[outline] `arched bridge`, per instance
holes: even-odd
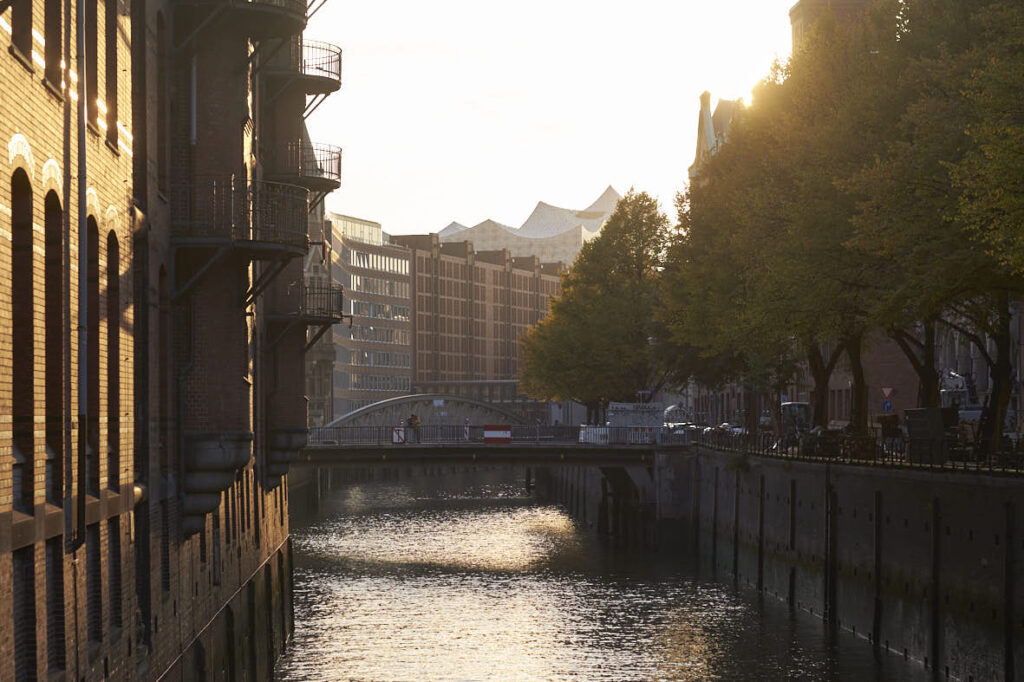
[[[331,426],[310,429],[307,446],[295,454],[295,462],[325,465],[382,465],[479,463],[540,465],[652,466],[656,452],[685,448],[689,443],[688,436],[657,427],[605,427],[520,425],[504,423],[497,425],[423,425],[418,429],[402,426]]]
[[[324,428],[349,427],[385,427],[390,432],[390,427],[403,425],[411,414],[416,414],[423,425],[461,424],[467,419],[473,424],[521,424],[523,420],[519,415],[496,404],[443,394],[414,394],[383,400],[353,411],[338,418]]]

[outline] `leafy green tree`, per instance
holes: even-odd
[[[853,424],[862,431],[867,427],[866,385],[860,353],[871,323],[871,303],[874,297],[876,257],[849,245],[858,198],[839,182],[884,148],[888,127],[885,93],[896,75],[890,55],[896,38],[897,4],[882,3],[860,23],[842,25],[826,14],[784,69],[779,66],[755,93],[755,104],[733,128],[728,144],[705,166],[699,179],[679,204],[682,236],[673,251],[666,277],[665,316],[678,342],[700,345],[708,357],[733,353],[742,357],[750,376],[773,376],[776,385],[788,378],[768,368],[791,368],[794,350],[805,353],[814,384],[815,423],[824,425],[827,415],[828,381],[842,350],[846,351],[854,378]]]
[[[990,247],[992,254],[1005,266],[1024,275],[1024,103],[1020,100],[1024,87],[1024,12],[1019,5],[1004,4],[991,6],[976,16],[983,37],[969,60],[975,67],[965,82],[965,102],[975,119],[966,132],[973,144],[953,170],[955,185],[960,192],[959,216],[971,231]]]
[[[876,270],[879,289],[871,317],[898,342],[920,378],[919,404],[933,407],[939,403],[939,379],[935,346],[936,324],[950,325],[974,343],[989,367],[993,397],[983,410],[982,439],[992,448],[997,444],[1010,394],[1011,373],[1009,300],[1021,286],[990,249],[983,248],[974,240],[980,234],[991,236],[1000,232],[988,229],[996,221],[976,220],[973,230],[967,213],[991,204],[988,199],[1014,187],[986,174],[983,147],[973,135],[992,129],[978,123],[980,106],[965,94],[965,84],[976,83],[975,97],[984,100],[992,94],[977,70],[1006,48],[1004,40],[978,29],[977,17],[994,16],[984,0],[909,0],[903,4],[900,40],[896,46],[900,75],[892,98],[902,109],[885,153],[850,177],[847,186],[862,197],[852,245],[876,256],[882,265]],[[967,184],[977,189],[977,203],[963,201]],[[1000,24],[1003,34],[1012,33],[1005,9]]]
[[[656,301],[656,288],[670,231],[669,221],[649,194],[631,190],[621,199],[598,237],[584,245],[575,263],[563,278],[561,294],[552,301],[550,314],[522,338],[521,386],[531,396],[543,399],[574,400],[587,405],[589,420],[595,422],[609,401],[632,401],[639,395],[648,397],[664,386],[669,371],[653,357],[655,330],[652,312]]]

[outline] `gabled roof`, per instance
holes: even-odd
[[[719,100],[712,115],[710,104],[711,94],[706,91],[700,95],[700,109],[698,121],[697,146],[694,163],[689,167],[689,175],[691,179],[696,178],[701,166],[712,156],[716,153],[727,140],[731,126],[740,116],[744,107],[743,99],[731,100]]]
[[[443,238],[453,235],[458,232],[468,229],[466,226],[454,221],[439,232],[439,236]]]

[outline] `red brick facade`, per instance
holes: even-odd
[[[307,96],[337,88],[339,78],[304,79],[300,34],[305,22],[305,3],[286,0],[253,3],[104,0],[83,5],[86,85],[85,174],[79,166],[76,1],[17,0],[0,17],[0,238],[0,679],[270,679],[275,658],[291,633],[291,561],[287,519],[287,457],[303,443],[306,423],[302,360],[309,326],[333,314],[310,306],[300,267],[306,250],[309,201],[336,187],[338,173],[298,163],[280,148],[304,150],[302,114]]]
[[[414,391],[449,393],[491,401],[515,401],[519,367],[519,341],[525,332],[547,314],[550,297],[558,292],[564,265],[559,263],[540,263],[536,257],[513,257],[506,251],[475,251],[470,242],[439,243],[437,235],[395,236],[392,241],[412,248],[413,310],[413,375]]]

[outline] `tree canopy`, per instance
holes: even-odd
[[[522,384],[532,395],[602,405],[669,382],[680,385],[691,379],[710,385],[736,380],[776,399],[802,366],[814,381],[815,423],[826,423],[829,377],[842,356],[853,378],[852,427],[863,432],[868,420],[863,352],[881,332],[895,340],[920,378],[919,405],[938,406],[937,328],[946,327],[972,343],[987,366],[991,380],[981,434],[990,448],[998,441],[1013,387],[1011,305],[1024,295],[1024,40],[1024,10],[1016,4],[971,0],[876,0],[858,18],[840,18],[826,10],[786,64],[776,64],[729,131],[727,142],[699,166],[696,178],[676,199],[678,228],[673,232],[650,196],[631,192],[622,200],[599,238],[585,245],[548,317],[525,338]]]
[[[541,399],[574,400],[587,405],[596,420],[597,410],[611,401],[631,401],[644,391],[656,391],[664,384],[664,375],[653,360],[652,345],[655,334],[652,312],[656,301],[656,283],[663,265],[665,248],[670,232],[670,224],[655,200],[646,193],[631,190],[619,202],[599,236],[584,245],[575,263],[563,277],[560,295],[552,300],[549,315],[530,331],[522,341],[521,385],[528,394]]]

